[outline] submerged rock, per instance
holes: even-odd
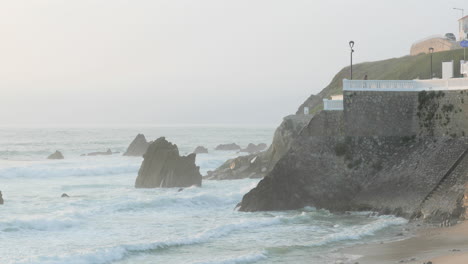
[[[59,151],[57,149],[57,151],[47,157],[47,159],[52,159],[57,160],[64,159],[64,158],[63,154]]]
[[[127,149],[127,151],[122,155],[127,156],[136,156],[140,157],[144,155],[146,152],[150,144],[146,139],[144,135],[142,134],[138,134],[134,140],[131,143]]]
[[[3,205],[4,203],[3,196],[2,198],[2,193],[0,190],[0,205]]]
[[[199,147],[196,147],[194,151],[193,152],[193,153],[198,154],[206,154],[208,153],[208,149],[202,146],[197,146]]]
[[[243,149],[241,149],[241,152],[246,152],[252,154],[260,152],[266,149],[267,147],[268,146],[264,143],[261,143],[257,145],[253,144],[254,143],[249,143],[247,147]]]
[[[100,156],[111,155],[114,153],[109,149],[105,152],[92,152],[85,155],[87,156]]]
[[[227,151],[236,150],[240,150],[241,148],[240,146],[234,143],[230,143],[232,144],[221,144],[216,147],[215,150]]]
[[[137,176],[135,184],[136,188],[180,187],[201,186],[202,177],[199,171],[199,168],[195,163],[196,154],[191,154],[187,156],[180,156],[179,151],[176,145],[168,142],[163,136],[152,143],[144,155],[144,159]]]

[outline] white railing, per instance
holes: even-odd
[[[324,106],[324,110],[331,111],[339,110],[343,110],[343,100],[333,100],[323,99]]]
[[[346,91],[412,91],[435,90],[468,90],[468,78],[454,78],[450,79],[443,79],[421,80],[351,80],[343,79],[343,90]]]

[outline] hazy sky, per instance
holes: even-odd
[[[297,108],[310,94],[320,92],[338,71],[349,63],[349,40],[355,40],[356,62],[377,60],[408,55],[412,42],[430,35],[450,32],[457,33],[460,12],[451,8],[456,7],[468,8],[467,0],[395,0],[391,1],[367,0],[194,0],[28,0],[2,0],[0,6],[0,124],[141,123],[155,124],[182,123],[235,123],[276,124],[286,115],[295,112]]]

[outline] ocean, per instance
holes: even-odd
[[[275,126],[217,126],[213,125],[143,126],[96,126],[0,127],[0,187],[6,204],[0,206],[0,264],[36,263],[41,264],[88,264],[211,263],[352,263],[357,256],[343,255],[338,249],[356,244],[395,239],[405,227],[407,220],[391,216],[374,216],[366,212],[339,214],[307,207],[300,210],[247,213],[234,210],[243,195],[256,186],[258,179],[249,179],[226,181],[203,181],[202,187],[190,187],[178,193],[178,188],[158,189],[134,189],[134,183],[143,158],[121,156],[137,133],[143,133],[149,141],[163,136],[178,146],[181,154],[188,154],[200,145],[207,147],[211,153],[197,155],[196,162],[203,176],[227,160],[241,154],[234,152],[214,151],[215,145],[234,142],[242,146],[252,143],[271,143]],[[120,153],[109,156],[84,157],[79,155],[109,149]],[[65,156],[64,160],[46,160],[47,156],[59,149]],[[71,198],[61,198],[62,193],[67,193]]]

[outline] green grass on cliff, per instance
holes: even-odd
[[[416,56],[407,56],[399,58],[394,58],[380,61],[360,63],[353,66],[353,79],[363,79],[367,73],[369,80],[401,80],[430,79],[430,54],[421,54]],[[441,78],[442,72],[442,62],[454,60],[455,77],[460,77],[460,65],[459,61],[463,59],[464,54],[463,49],[433,53],[433,70],[435,78]],[[321,98],[327,98],[332,95],[342,93],[342,80],[349,77],[350,68],[349,66],[342,69],[332,80],[330,84],[317,95]],[[318,104],[308,103],[304,103],[311,108],[311,113],[321,110],[324,106],[321,102]],[[467,59],[468,57],[468,49],[467,51]]]

